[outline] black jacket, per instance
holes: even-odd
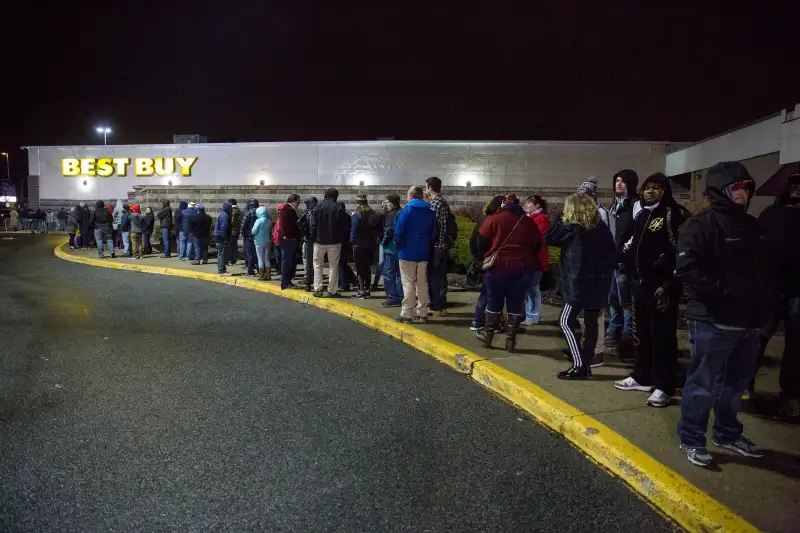
[[[98,201],[95,210],[91,213],[90,222],[90,226],[98,230],[106,231],[110,235],[113,228],[113,216],[107,209],[102,201]]]
[[[252,229],[257,219],[256,210],[258,207],[258,201],[252,200],[247,204],[245,213],[241,221],[241,234],[244,239],[252,239]]]
[[[657,181],[664,190],[663,197],[655,208],[649,209],[643,205],[641,210],[632,225],[632,243],[625,256],[626,273],[635,281],[655,288],[662,287],[667,291],[680,286],[674,279],[677,240],[680,228],[690,214],[673,199],[670,180],[665,175],[658,173],[643,181],[643,187],[650,181]]]
[[[717,164],[708,171],[706,193],[711,207],[689,218],[680,230],[677,248],[676,276],[686,282],[688,299],[686,314],[688,319],[734,327],[760,329],[774,312],[777,303],[774,284],[770,274],[771,268],[759,221],[747,213],[747,207],[734,203],[725,192],[726,187],[738,181],[749,180],[751,198],[755,191],[754,182],[744,166],[736,161]]]
[[[347,242],[349,236],[350,222],[350,218],[338,202],[330,198],[326,198],[314,209],[310,230],[310,237],[313,242],[322,245],[333,245]]]
[[[213,221],[211,216],[207,215],[204,210],[203,210],[189,217],[189,225],[191,234],[195,235],[199,239],[206,239],[210,238],[211,227]]]
[[[400,211],[399,207],[396,207],[390,211],[385,213],[383,217],[383,233],[381,241],[381,245],[386,248],[393,244],[395,227]]]
[[[613,235],[617,254],[620,259],[622,258],[624,244],[629,240],[633,233],[634,208],[640,199],[637,193],[639,178],[635,171],[629,169],[625,169],[615,173],[611,187],[615,187],[617,177],[621,177],[627,188],[628,194],[626,198],[619,202],[615,200],[609,207],[609,227]]]
[[[172,212],[169,201],[164,201],[162,209],[157,213],[157,218],[159,219],[160,225],[162,229],[171,229],[173,224],[173,217]]]
[[[155,220],[155,216],[152,212],[150,213],[145,213],[143,216],[142,228],[144,233],[152,233],[154,228]]]
[[[800,202],[791,200],[786,192],[777,198],[774,204],[766,208],[759,217],[764,233],[770,257],[776,270],[780,291],[785,298],[800,296],[800,230]]]

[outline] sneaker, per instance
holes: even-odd
[[[73,246],[69,246],[70,251],[71,250],[73,250],[76,248]]]
[[[421,317],[414,317],[412,320],[413,323],[417,323],[424,324],[428,323],[429,320],[427,316],[423,316]]]
[[[98,258],[99,259],[103,259],[104,257],[104,255],[100,255],[99,253]]]
[[[110,256],[112,259],[115,258],[115,253],[112,252]]]
[[[394,321],[399,323],[408,324],[412,323],[412,319],[400,316],[394,318]]]
[[[435,310],[429,312],[429,316],[431,316],[437,318],[443,318],[447,317],[447,313],[444,309],[439,311]]]
[[[733,451],[743,456],[753,458],[760,458],[764,455],[762,450],[750,440],[743,436],[742,435],[739,439],[730,443],[721,443],[712,437],[712,445]]]
[[[477,331],[483,327],[485,327],[481,324],[477,324],[479,323],[475,321],[471,322],[470,331]]]
[[[604,365],[604,356],[601,352],[600,354],[594,354],[592,361],[590,365],[591,368],[596,368]]]
[[[365,300],[366,298],[367,297],[363,294],[365,293],[358,292],[355,294],[350,296],[351,299]]]
[[[696,466],[705,467],[711,466],[713,462],[713,458],[709,453],[705,447],[699,447],[695,448],[686,446],[681,443],[680,448],[684,453],[689,461]]]
[[[672,397],[661,390],[655,389],[646,401],[646,405],[659,408],[667,407],[671,403]]]
[[[323,290],[318,290],[313,292],[313,296],[317,298],[321,298],[324,297],[324,293],[325,294]]]
[[[389,308],[401,307],[402,304],[399,302],[395,303],[388,300],[385,300],[381,303],[382,307]]]
[[[228,277],[232,276],[232,274],[228,272],[222,272],[224,273],[219,273],[219,276],[222,277]]]
[[[614,382],[614,387],[620,390],[627,391],[633,391],[652,392],[654,387],[650,386],[644,386],[639,384],[633,377],[628,377],[622,380]]]
[[[532,320],[528,319],[530,320],[526,320],[521,323],[522,326],[530,326],[537,325],[539,321],[537,320]]]

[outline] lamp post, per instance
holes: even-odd
[[[98,133],[104,134],[103,135],[104,141],[104,145],[107,145],[107,136],[112,130],[108,127],[100,126],[102,127],[96,127],[97,134]]]
[[[0,154],[6,158],[7,176],[7,177],[10,181],[10,173],[9,154],[7,153],[3,152]]]

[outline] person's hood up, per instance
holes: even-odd
[[[113,208],[110,204],[109,206],[108,204],[107,209],[109,213],[109,214],[113,214]]]
[[[665,174],[658,172],[647,177],[642,183],[640,190],[640,197],[648,183],[655,183],[660,186],[663,190],[662,202],[667,202],[674,199],[671,185],[671,181]]]
[[[253,198],[248,201],[247,206],[248,209],[257,209],[259,205],[259,203],[257,199]]]
[[[515,203],[511,203],[503,206],[502,206],[501,210],[509,211],[520,215],[525,215],[523,207],[520,205]]]
[[[105,205],[103,201],[101,200],[97,200],[95,204],[96,208],[97,209],[101,209],[105,207]]]
[[[188,206],[188,202],[184,201],[181,201],[179,205],[179,209],[182,210],[187,208]]]
[[[283,210],[286,205],[287,204],[279,204],[277,208],[277,209],[279,213]]]
[[[337,189],[333,188],[329,188],[325,191],[324,195],[324,199],[330,199],[336,201],[338,198],[339,194]]]
[[[315,208],[318,204],[318,200],[317,198],[313,196],[305,200],[305,205],[307,209],[311,209]]]
[[[134,206],[133,204],[131,211],[135,214],[139,214],[141,213],[140,206],[139,204],[135,204]]]
[[[262,219],[266,219],[267,217],[267,213],[268,211],[266,207],[262,206],[256,209],[256,214],[257,218]]]
[[[116,203],[116,209],[121,210],[122,210],[123,206],[123,202],[120,198]]]
[[[424,201],[420,199],[414,198],[405,205],[414,209],[430,209],[430,203]]]
[[[800,183],[800,172],[795,172],[788,177],[784,186],[784,188],[780,195],[775,198],[774,205],[778,205],[797,204],[796,200],[791,200],[790,195],[791,189],[793,184]]]
[[[123,207],[123,212],[129,212],[130,210],[130,206],[127,204],[126,203]]]
[[[239,205],[238,207],[238,203],[237,205],[232,205],[232,211],[236,211],[239,212],[240,210]]]
[[[726,210],[737,209],[746,211],[755,192],[755,182],[744,165],[736,161],[731,162],[722,162],[718,163],[709,169],[706,176],[706,195],[709,201],[714,208]],[[741,206],[732,201],[726,192],[726,188],[739,181],[749,181],[747,188],[749,193],[748,202],[746,206]]]
[[[164,200],[162,203],[162,207],[170,207],[170,201],[168,200]]]
[[[229,216],[232,212],[232,206],[231,202],[224,202],[222,208]]]
[[[628,196],[632,197],[636,196],[639,182],[638,174],[633,169],[623,169],[614,174],[612,181],[612,191],[614,191],[617,177],[621,177],[626,186]]]
[[[76,204],[72,209],[73,211],[77,211],[82,209],[80,205],[78,204]]]
[[[80,202],[80,206],[83,208],[87,207],[87,206],[86,202]]]

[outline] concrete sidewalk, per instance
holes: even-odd
[[[478,294],[473,291],[451,291],[449,315],[447,319],[434,319],[419,328],[471,351],[530,381],[605,424],[759,528],[766,531],[797,531],[797,518],[800,514],[800,426],[758,416],[751,402],[746,402],[741,417],[749,437],[768,451],[764,459],[753,460],[712,448],[717,464],[714,469],[704,470],[690,465],[679,450],[675,430],[679,415],[678,405],[663,409],[653,409],[645,405],[646,393],[616,391],[611,383],[628,375],[629,366],[607,358],[605,366],[595,370],[593,380],[566,383],[555,378],[555,373],[569,366],[569,362],[561,351],[566,345],[557,326],[558,308],[545,305],[542,324],[530,328],[518,337],[518,352],[512,356],[503,351],[482,349],[469,328]],[[769,361],[760,372],[756,383],[762,393],[777,392],[778,366],[783,337],[775,337],[768,350]],[[131,262],[156,267],[167,267],[216,273],[216,264],[194,266],[187,262],[150,256],[140,260],[118,258],[113,261]],[[373,299],[364,301],[350,299],[346,301],[386,316],[395,316],[399,310],[381,308],[382,293],[373,293]],[[685,332],[679,332],[680,349],[688,352],[688,343]],[[75,255],[96,258],[96,250],[71,252]],[[243,272],[242,266],[228,268],[235,275]],[[498,338],[495,343],[500,346],[502,339]]]

